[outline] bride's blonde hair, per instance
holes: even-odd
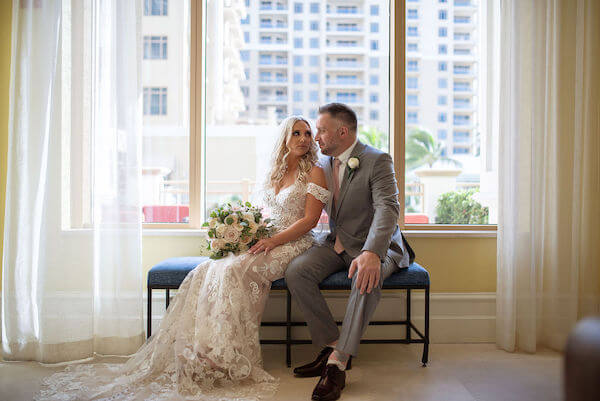
[[[277,141],[271,163],[270,171],[268,176],[267,187],[275,188],[283,178],[287,169],[287,158],[289,154],[289,150],[287,144],[291,136],[293,127],[296,122],[301,121],[306,123],[310,129],[310,123],[304,118],[300,116],[291,116],[283,120],[279,128],[281,132]],[[300,158],[298,166],[298,181],[304,182],[312,168],[316,164],[318,159],[317,152],[317,146],[313,136],[311,134],[311,143],[308,151]]]

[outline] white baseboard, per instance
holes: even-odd
[[[430,298],[430,338],[432,343],[495,343],[495,293],[431,293]],[[385,291],[372,320],[403,320],[406,316],[406,299],[404,291]],[[263,321],[285,321],[285,292],[276,291],[271,293],[263,317]],[[424,291],[412,290],[411,319],[420,332],[424,332]],[[405,328],[399,326],[369,326],[364,338],[404,338]],[[326,292],[326,299],[335,319],[343,320],[348,294],[347,292]],[[152,326],[154,331],[158,326],[165,311],[165,291],[156,289],[153,293],[152,312]],[[285,328],[270,327],[262,327],[261,338],[285,338]],[[298,339],[310,339],[307,327],[293,327],[292,337]],[[296,304],[292,300],[292,320],[303,321],[302,315]],[[144,316],[146,316],[146,306],[144,306]],[[176,293],[172,289],[171,297]],[[143,305],[147,305],[145,296]]]
[[[495,293],[432,293],[430,297],[430,335],[432,343],[474,343],[495,342]],[[406,302],[404,291],[385,291],[372,320],[405,320]],[[263,321],[285,321],[285,292],[275,291],[270,294],[263,317]],[[419,330],[423,333],[424,319],[424,292],[413,290],[411,309],[411,319]],[[326,292],[326,299],[336,320],[343,320],[348,292]],[[404,327],[393,326],[369,326],[364,338],[383,338],[404,337]],[[165,310],[165,290],[153,290],[152,325],[154,330],[158,327]],[[261,338],[283,338],[286,328],[271,327],[262,327]],[[293,338],[301,339],[310,339],[307,327],[294,327]],[[292,301],[292,320],[302,321],[302,314]],[[144,294],[144,328],[146,325],[146,294]],[[0,320],[2,317],[2,301],[0,292]],[[171,290],[171,297],[177,292]]]

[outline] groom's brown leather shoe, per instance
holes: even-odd
[[[345,386],[345,378],[346,376],[345,371],[341,371],[336,365],[331,364],[327,365],[319,381],[313,391],[311,399],[314,401],[334,401],[341,397],[341,391]]]

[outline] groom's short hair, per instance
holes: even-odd
[[[342,103],[330,103],[319,107],[319,114],[329,113],[332,117],[337,119],[341,121],[345,125],[346,125],[351,133],[356,134],[357,130],[357,117],[355,112],[351,108],[346,105]]]

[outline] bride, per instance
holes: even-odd
[[[274,395],[278,381],[263,369],[259,337],[259,330],[262,314],[272,281],[283,277],[288,263],[312,245],[310,230],[316,226],[323,207],[330,197],[323,171],[317,165],[317,148],[308,122],[302,117],[292,116],[284,120],[265,187],[265,205],[269,208],[276,227],[274,236],[257,242],[247,253],[201,263],[187,275],[163,319],[157,332],[124,364],[76,364],[45,379],[35,400],[201,400],[236,398],[255,399]]]

